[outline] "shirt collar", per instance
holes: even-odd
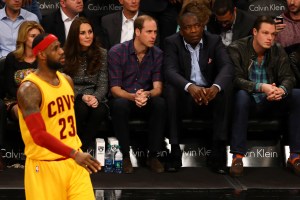
[[[133,21],[137,18],[138,14],[138,12],[135,14],[133,18],[129,19],[126,18],[122,10],[122,24],[123,24],[128,20],[133,20]]]
[[[6,16],[5,7],[1,9],[0,10],[0,19],[2,19],[8,16]]]
[[[184,45],[187,50],[189,50],[188,46],[192,46],[184,40],[184,37],[183,39]],[[200,49],[203,45],[203,40],[202,37],[199,43],[198,43],[196,47],[199,45],[200,47]]]
[[[129,51],[130,56],[132,54],[136,54],[134,47],[134,38],[129,41],[128,40],[129,43],[128,45]],[[153,47],[152,47],[148,48],[148,49],[145,55],[146,56],[152,51]]]
[[[7,16],[5,11],[5,7],[4,6],[1,10],[0,8],[0,20],[6,18],[8,18],[8,16]],[[16,18],[20,18],[20,17],[24,19],[26,18],[24,18],[26,10],[25,12],[25,10],[21,8],[20,11],[20,13],[18,17]]]
[[[67,16],[60,7],[61,17],[62,15],[62,20],[63,22],[68,21],[72,21],[74,18],[79,16],[79,14],[78,14],[72,19]]]

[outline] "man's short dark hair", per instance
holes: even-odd
[[[135,34],[135,30],[138,29],[141,31],[142,30],[144,26],[144,22],[147,20],[148,21],[155,21],[156,23],[156,20],[152,17],[148,15],[140,15],[142,16],[138,16],[134,21],[134,36]]]
[[[213,7],[212,9],[215,15],[219,16],[223,16],[224,15],[229,11],[231,13],[235,12],[234,11],[234,7],[233,2],[232,0],[215,0],[214,5],[213,3]]]
[[[139,29],[141,32],[142,30],[144,27],[145,20],[146,21],[155,21],[156,25],[157,24],[156,20],[152,17],[148,15],[140,15],[142,16],[138,16],[134,21],[133,26],[134,33],[133,31],[133,38],[135,38],[135,29]]]
[[[275,26],[275,22],[271,16],[259,16],[254,23],[253,29],[254,27],[258,32],[261,27],[261,24],[264,23],[270,24]]]

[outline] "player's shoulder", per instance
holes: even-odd
[[[68,81],[72,88],[74,88],[74,84],[72,78],[68,75],[62,72],[59,73],[62,75],[65,79],[66,77],[67,82]]]

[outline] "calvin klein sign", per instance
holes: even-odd
[[[285,12],[286,8],[286,1],[280,0],[254,0],[249,3],[248,11],[257,16],[266,15],[272,16],[274,17],[279,15],[284,12]]]

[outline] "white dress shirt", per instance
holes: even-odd
[[[128,41],[132,39],[133,39],[134,29],[134,21],[137,17],[138,15],[138,11],[136,14],[133,18],[129,19],[126,18],[123,12],[122,13],[122,27],[120,43],[122,43],[126,41]]]

